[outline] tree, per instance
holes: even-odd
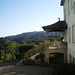
[[[5,55],[5,60],[6,58],[6,54],[7,46],[10,41],[5,38],[0,38],[0,46],[3,51],[4,49]]]
[[[0,61],[1,59],[1,46],[0,48]]]
[[[19,52],[21,56],[22,54],[23,64],[24,62],[24,56],[25,52],[26,52],[34,47],[33,45],[29,44],[24,44],[19,46]]]
[[[7,52],[10,53],[11,53],[13,59],[13,55],[16,54],[17,43],[13,41],[11,42],[9,42],[7,48]]]
[[[45,50],[45,40],[44,42],[39,44],[40,45],[35,45],[35,47],[29,50],[25,53],[25,58],[27,58],[27,59],[32,56],[36,54],[37,53],[41,52]]]

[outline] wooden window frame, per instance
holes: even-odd
[[[74,15],[75,13],[75,0],[74,2]]]
[[[69,7],[70,3],[69,5],[70,0],[68,0],[68,16],[70,13],[70,5]]]

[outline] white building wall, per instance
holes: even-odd
[[[75,59],[75,41],[73,42],[73,36],[75,40],[75,35],[73,35],[73,31],[72,30],[73,30],[72,26],[75,25],[75,12],[74,12],[75,7],[74,7],[75,5],[74,5],[75,0],[65,0],[65,3],[64,3],[64,18],[68,26],[67,32],[65,32],[66,33],[66,40],[68,42],[68,59],[70,61],[71,60],[71,62]],[[75,30],[74,30],[74,34],[75,34]],[[68,1],[69,1],[69,4],[68,4]],[[68,11],[70,12],[68,13]],[[72,2],[71,2],[72,1]],[[70,29],[69,29],[70,28]],[[70,31],[69,30],[70,30]]]

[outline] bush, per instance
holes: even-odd
[[[42,67],[51,67],[51,65],[47,62],[44,61],[44,62],[39,65]]]
[[[26,60],[24,63],[24,65],[35,65],[35,61],[33,60]]]
[[[2,60],[4,62],[9,62],[16,61],[17,60],[14,54],[13,57],[10,52],[9,54],[9,58],[8,55],[6,59]]]
[[[60,64],[53,67],[52,75],[75,75],[75,64],[71,64],[70,62],[70,64],[66,63],[64,64]]]

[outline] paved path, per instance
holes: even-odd
[[[49,68],[40,67],[32,66],[17,66],[16,67],[15,62],[7,62],[9,63],[6,62],[4,63],[0,63],[0,75],[51,75],[50,72],[51,69]]]

